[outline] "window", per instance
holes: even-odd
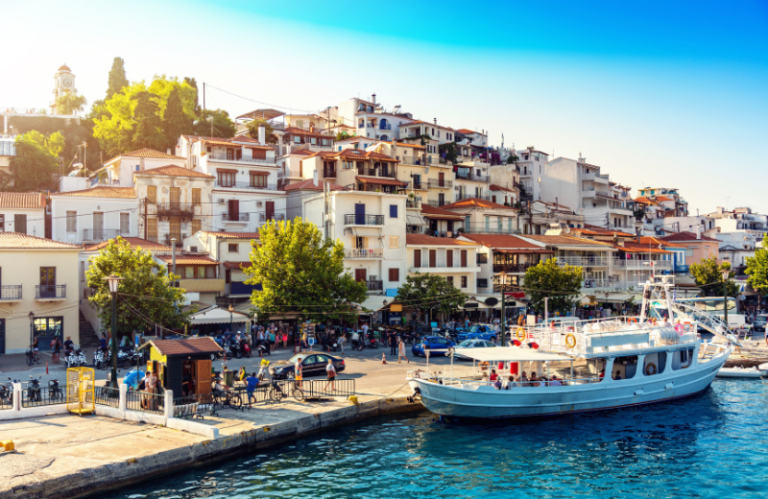
[[[267,183],[268,175],[258,175],[251,172],[250,181],[251,187],[260,188],[264,189],[267,188]]]
[[[193,266],[186,266],[185,268],[184,266],[185,273],[185,277],[189,279],[194,279],[195,277],[195,271],[194,273],[195,267]]]
[[[236,244],[228,244],[228,252],[231,253],[238,253],[239,251],[238,244],[234,243]]]
[[[395,282],[399,281],[399,268],[390,268],[389,271],[389,281],[391,282]]]
[[[390,236],[389,241],[389,248],[392,249],[398,249],[399,247],[399,236]]]
[[[614,362],[613,371],[611,374],[612,378],[616,380],[620,379],[624,380],[633,378],[636,374],[638,362],[638,356],[625,356],[623,357],[617,357]]]
[[[206,266],[198,266],[197,269],[197,278],[199,279],[203,279],[207,277],[206,274],[206,270],[210,267]]]
[[[688,257],[693,257],[694,255],[694,247],[687,247],[685,252],[685,256]]]
[[[158,234],[157,219],[155,218],[149,218],[147,221],[147,236],[149,240],[153,241],[157,241]]]
[[[414,267],[419,268],[421,267],[421,250],[416,249],[418,250],[414,250]]]
[[[199,188],[192,188],[192,205],[197,206],[201,204],[201,189]]]
[[[390,218],[397,218],[398,216],[398,206],[396,205],[390,205]]]
[[[477,264],[484,264],[488,263],[488,255],[484,253],[478,253],[476,258]]]
[[[461,250],[460,254],[461,258],[461,267],[467,267],[467,260],[468,254],[467,250]]]
[[[673,352],[672,363],[672,370],[678,370],[690,367],[693,361],[693,349],[686,349]]]
[[[218,182],[219,186],[224,187],[234,187],[236,181],[235,177],[237,172],[229,171],[218,171]]]
[[[157,201],[157,187],[155,186],[148,186],[147,189],[147,198],[149,203],[156,203]]]
[[[666,365],[666,352],[657,352],[659,353],[646,354],[644,360],[643,375],[650,376],[663,373]]]
[[[454,277],[452,276],[447,276],[446,279],[448,283],[452,286],[454,285]]]
[[[18,233],[27,234],[27,214],[14,214],[14,231]]]
[[[201,220],[197,219],[193,219],[191,222],[191,234],[195,234],[201,230]]]
[[[299,144],[301,142],[301,138],[299,136],[295,136],[293,137],[294,141],[295,144]]]
[[[170,231],[170,238],[175,238],[177,242],[181,242],[181,226],[179,218],[170,218],[169,223]]]
[[[130,213],[120,213],[120,231],[122,235],[128,235],[130,232]]]
[[[5,220],[5,216],[2,214],[0,214],[0,232],[4,232],[5,230],[4,224]]]
[[[317,143],[317,138],[313,137],[311,137],[310,140],[310,144],[312,145],[316,145]]]
[[[477,279],[477,287],[480,288],[487,288],[488,286],[488,279]]]
[[[86,262],[82,261],[80,263],[80,270],[81,278],[81,282],[85,282],[85,263]]]
[[[467,276],[461,276],[461,287],[462,289],[467,288],[468,284],[468,280]]]
[[[77,224],[76,226],[77,218],[77,211],[66,211],[66,233],[76,233],[77,229]]]

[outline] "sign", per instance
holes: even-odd
[[[464,306],[464,308],[478,308],[479,304],[477,303],[465,303]]]
[[[493,307],[499,303],[499,301],[497,298],[493,297],[488,297],[484,302],[487,306],[492,307]]]
[[[310,348],[315,344],[315,338],[313,337],[308,337],[307,341]]]
[[[402,304],[393,304],[391,305],[390,306],[390,312],[402,312]]]

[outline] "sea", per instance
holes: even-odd
[[[267,451],[258,451],[210,466],[199,467],[98,496],[110,499],[261,498],[405,498],[409,499],[458,498],[474,499],[509,498],[768,498],[768,380],[716,379],[708,390],[696,396],[667,403],[587,414],[537,420],[493,422],[444,421],[428,412],[372,419],[319,433]]]

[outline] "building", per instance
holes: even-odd
[[[63,64],[57,71],[54,76],[54,81],[53,98],[50,104],[50,115],[57,115],[57,100],[61,97],[68,93],[75,95],[77,94],[77,90],[75,86],[75,76],[67,65]],[[77,114],[76,110],[73,114]]]
[[[352,98],[335,106],[329,107],[319,113],[327,119],[329,126],[328,131],[333,134],[340,133],[351,136],[355,135],[378,140],[388,141],[403,137],[402,125],[414,122],[411,113],[402,113],[399,106],[395,106],[391,111],[387,111],[381,104],[376,102],[376,97],[374,93],[369,100],[358,98]]]
[[[305,172],[317,172],[318,180],[332,183],[354,190],[390,193],[390,194],[405,190],[408,184],[397,179],[397,168],[398,160],[387,155],[372,150],[348,149],[333,152],[317,152],[305,157],[302,163]]]
[[[135,186],[133,174],[137,172],[141,172],[170,165],[189,168],[187,159],[181,156],[146,148],[144,148],[119,155],[106,161],[102,167],[93,173],[87,181],[89,185],[82,185],[78,182],[86,182],[79,177],[69,178],[67,185],[60,185],[60,191],[75,190],[81,190],[91,186],[101,185],[108,186],[131,187]]]
[[[541,188],[542,176],[545,166],[549,160],[549,155],[530,146],[526,149],[514,151],[517,158],[515,164],[516,168],[519,173],[520,192],[522,200],[537,200],[542,199],[542,193]],[[566,205],[567,201],[561,200]],[[570,206],[577,206],[573,204]]]
[[[16,155],[15,136],[5,134],[0,137],[0,186],[5,185],[9,187],[13,185],[10,167],[10,159]],[[4,120],[7,122],[8,118],[4,116]]]
[[[293,220],[297,217],[303,217],[303,198],[317,195],[324,190],[324,184],[327,184],[329,191],[350,190],[330,182],[321,182],[315,178],[286,185],[283,189],[286,194],[286,211],[288,220]]]
[[[79,332],[77,280],[79,251],[83,248],[79,245],[60,242],[15,232],[0,232],[0,353],[24,353],[37,337],[39,350],[51,350],[51,340],[58,336],[62,343],[69,336],[77,343]]]
[[[0,192],[0,232],[15,232],[40,237],[46,236],[46,206],[47,202],[44,193],[28,193]]]
[[[445,278],[457,288],[469,296],[475,295],[477,291],[477,277],[480,270],[476,255],[479,245],[469,241],[443,237],[434,237],[423,234],[406,234],[407,262],[408,274],[412,276],[418,274],[438,274]]]
[[[408,233],[417,233],[424,232],[433,236],[436,234],[445,237],[455,237],[463,228],[466,219],[464,214],[458,213],[440,208],[433,207],[429,205],[422,205],[421,210],[421,215],[428,225],[425,231],[418,226],[408,226]]]
[[[466,198],[442,207],[442,210],[464,215],[464,222],[461,228],[464,233],[471,234],[489,233],[494,234],[511,234],[519,232],[518,223],[518,210],[510,206],[506,206],[479,198]]]
[[[566,228],[579,229],[586,225],[583,223],[584,217],[575,213],[570,207],[557,203],[551,203],[541,200],[527,202],[525,211],[519,214],[519,223],[522,234],[533,234],[542,235],[546,234],[549,229],[562,230]]]
[[[88,189],[50,194],[50,199],[52,216],[51,223],[51,238],[58,241],[74,243],[94,243],[111,239],[118,236],[129,237],[137,237],[140,211],[139,201],[134,187],[113,187],[96,184],[96,186]]]
[[[185,305],[195,304],[200,308],[216,304],[217,300],[225,291],[225,282],[219,271],[219,262],[201,252],[194,253],[187,251],[181,251],[176,254],[175,261],[172,253],[153,254],[155,261],[169,269],[169,273],[179,276],[178,287],[186,291]]]
[[[684,231],[657,238],[659,240],[685,247],[685,265],[689,266],[695,263],[699,263],[701,260],[713,257],[719,259],[719,246],[720,244],[718,240],[701,234],[701,230],[697,228],[697,232],[695,233]]]
[[[680,194],[678,188],[657,188],[645,187],[647,188],[638,189],[639,197],[644,197],[656,202],[662,207],[666,215],[664,216],[684,217],[688,217],[688,203]]]

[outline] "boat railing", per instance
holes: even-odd
[[[591,378],[558,379],[559,385],[551,385],[552,381],[516,381],[514,382],[502,381],[501,390],[517,388],[552,388],[560,386],[573,386],[590,384],[600,382],[602,378],[596,377],[589,377]],[[479,380],[473,380],[462,378],[443,377],[435,375],[431,375],[427,376],[423,371],[421,379],[448,386],[459,386],[465,389],[472,389],[475,387],[491,387],[496,388],[494,382]],[[539,383],[539,386],[535,386],[534,383]]]

